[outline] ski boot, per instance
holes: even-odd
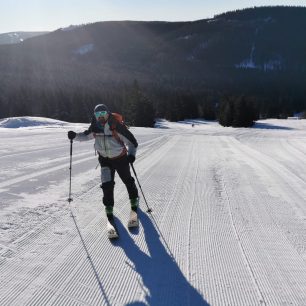
[[[139,198],[134,198],[136,199],[130,199],[131,209],[128,224],[128,228],[132,228],[140,226],[139,225],[137,210],[139,205]]]
[[[113,207],[111,206],[106,206],[105,209],[108,221],[107,222],[107,234],[109,239],[115,239],[119,237],[118,231],[115,224],[113,213]]]

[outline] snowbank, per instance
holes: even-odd
[[[201,119],[187,119],[183,121],[173,122],[168,121],[164,119],[156,119],[154,127],[156,128],[167,129],[184,129],[188,129],[194,127],[206,127],[212,125],[216,127],[220,126],[218,122],[216,121],[209,121]]]
[[[61,126],[68,125],[68,123],[63,121],[40,117],[12,117],[10,118],[0,119],[0,128],[18,128],[29,127],[48,126]]]

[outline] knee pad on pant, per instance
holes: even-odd
[[[101,183],[105,183],[113,181],[112,180],[112,172],[110,168],[111,167],[102,167],[101,165]]]

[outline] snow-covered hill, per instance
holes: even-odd
[[[45,31],[43,32],[17,32],[1,33],[0,36],[0,45],[5,44],[16,44],[21,43],[26,39],[37,36],[43,35],[49,33]]]
[[[61,121],[47,118],[39,117],[12,117],[10,118],[0,119],[0,128],[25,128],[29,127],[54,126],[61,126],[66,125],[69,123]]]
[[[102,193],[98,183],[100,175],[91,141],[73,144],[72,188],[74,200],[70,207],[67,201],[69,184],[69,143],[66,134],[70,128],[80,132],[88,125],[50,122],[42,118],[38,126],[36,118],[12,119],[0,122],[0,170],[0,305],[236,305],[306,305],[306,120],[273,120],[259,121],[254,128],[246,129],[223,128],[215,122],[196,120],[174,123],[159,120],[156,128],[130,128],[140,143],[135,167],[148,203],[153,209],[152,215],[146,215],[144,202],[141,198],[140,229],[129,233],[126,227],[129,211],[126,189],[117,176],[115,192],[115,211],[121,238],[112,244],[105,235],[106,220],[102,204]]]

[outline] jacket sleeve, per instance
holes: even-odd
[[[123,125],[119,123],[117,123],[116,128],[118,135],[123,142],[124,143],[127,145],[128,151],[128,155],[132,155],[135,156],[137,151],[138,143],[136,139],[132,133]]]
[[[80,141],[85,141],[90,140],[94,138],[92,130],[92,122],[88,129],[83,132],[79,133],[77,133],[75,140]]]

